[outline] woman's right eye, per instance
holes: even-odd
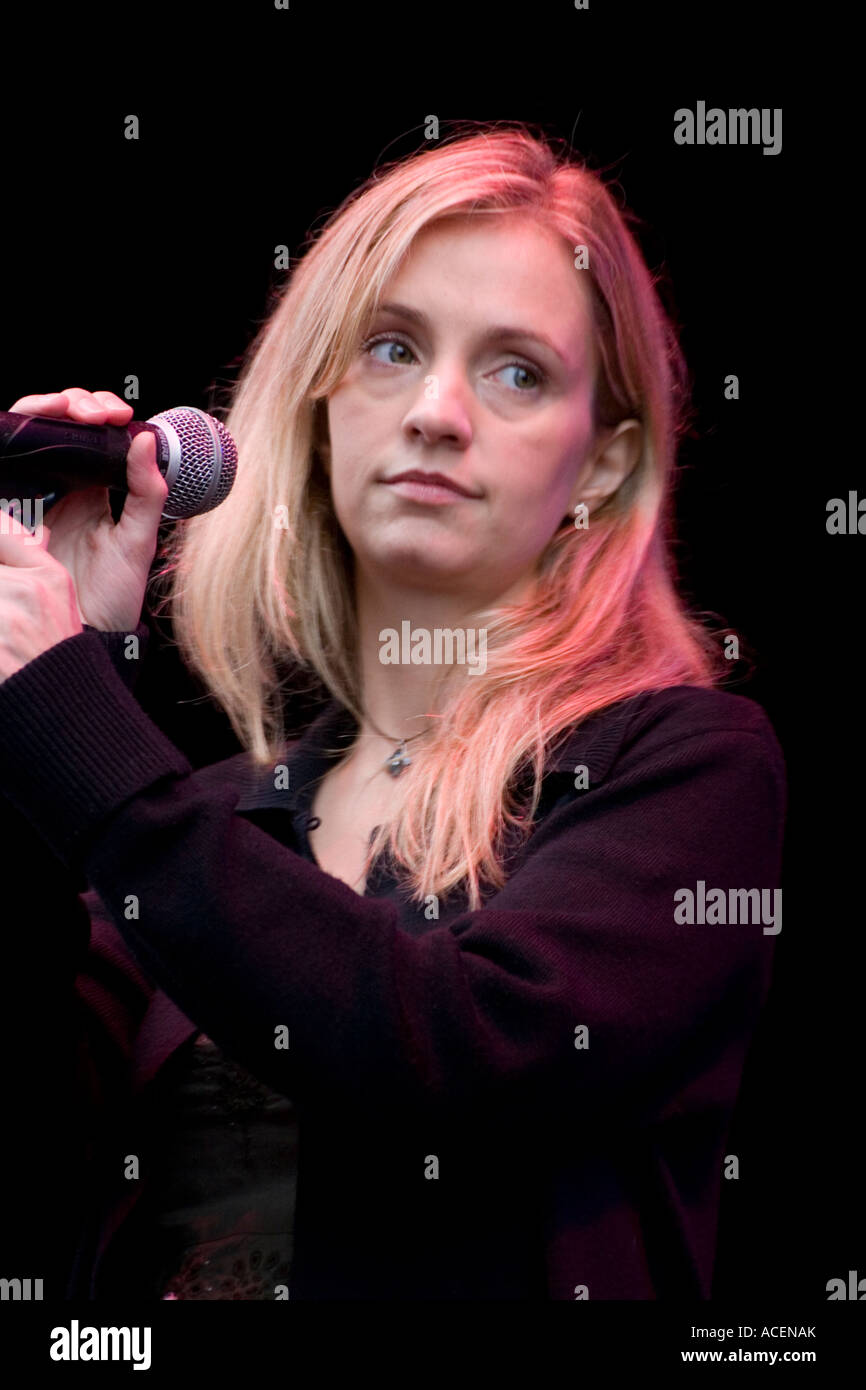
[[[395,346],[402,348],[406,353],[411,353],[409,346],[400,338],[392,334],[383,334],[366,341],[363,345],[362,350],[367,355],[372,356],[372,349],[378,346],[390,347]],[[380,357],[373,360],[380,361],[384,365],[398,365],[405,364],[398,361],[386,361]]]

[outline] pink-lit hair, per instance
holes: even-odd
[[[593,514],[588,530],[562,524],[539,557],[535,590],[521,605],[488,610],[476,618],[487,631],[487,672],[442,685],[444,704],[422,751],[395,784],[394,810],[371,843],[367,864],[387,845],[418,902],[462,883],[476,909],[482,885],[502,886],[501,836],[511,827],[528,835],[539,801],[544,762],[554,742],[594,712],[635,693],[686,683],[712,688],[732,669],[699,615],[689,613],[677,590],[672,554],[672,484],[678,443],[688,424],[688,374],[674,327],[623,213],[600,176],[523,123],[497,123],[461,128],[437,146],[380,168],[332,214],[295,266],[268,319],[250,346],[226,421],[244,462],[233,491],[220,508],[177,526],[163,553],[169,561],[156,580],[172,576],[171,617],[181,656],[223,706],[244,748],[259,765],[283,761],[286,664],[318,681],[362,720],[351,551],[334,513],[322,457],[328,446],[325,401],[351,363],[381,294],[422,228],[452,214],[530,213],[564,237],[569,248],[586,245],[598,374],[594,405],[597,431],[634,418],[643,424],[643,449],[633,472]],[[515,798],[516,774],[530,772],[531,800]]]

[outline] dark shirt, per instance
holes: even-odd
[[[710,1294],[725,1146],[744,1063],[769,982],[776,930],[769,919],[678,921],[678,894],[755,890],[772,904],[780,874],[786,769],[764,711],[743,696],[686,686],[637,695],[592,716],[550,755],[536,829],[507,863],[508,882],[471,912],[460,895],[417,906],[380,857],[361,896],[316,866],[304,834],[315,784],[354,732],[352,716],[333,701],[285,756],[290,782],[240,756],[196,771],[136,704],[119,634],[84,633],[60,643],[0,685],[1,790],[74,881],[90,919],[90,950],[68,946],[81,1013],[77,1093],[93,1115],[110,1113],[119,1151],[135,1154],[141,1135],[154,1132],[162,1068],[202,1030],[236,1063],[295,1106],[299,1127],[297,1190],[290,1285],[291,1299],[600,1299],[707,1298]],[[140,1196],[112,1163],[97,1227],[80,1240],[72,1285],[95,1292],[99,1267]],[[28,959],[28,943],[15,938],[20,974],[45,983],[48,957]],[[576,765],[589,768],[589,787],[574,787]],[[275,1048],[276,1031],[288,1028],[290,1047]]]
[[[297,1120],[292,1102],[260,1083],[230,1059],[203,1033],[179,1047],[159,1079],[159,1123],[151,1131],[160,1138],[145,1191],[102,1260],[96,1296],[108,1296],[119,1288],[131,1299],[222,1300],[273,1300],[278,1287],[285,1298],[289,1285],[297,1167]]]

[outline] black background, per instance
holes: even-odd
[[[808,87],[786,74],[777,49],[789,23],[782,6],[708,17],[667,6],[594,6],[588,15],[561,4],[316,9],[293,2],[287,13],[267,5],[103,14],[46,10],[40,62],[2,92],[3,284],[0,409],[25,394],[78,386],[122,392],[127,373],[141,380],[136,419],[180,403],[212,410],[225,403],[242,355],[285,276],[273,266],[275,245],[300,255],[305,238],[377,164],[422,148],[426,116],[452,121],[523,120],[563,139],[613,182],[643,224],[639,239],[682,337],[694,382],[695,423],[680,452],[678,555],[684,592],[694,605],[723,619],[755,651],[756,674],[734,688],[765,706],[785,749],[790,782],[783,916],[772,994],[749,1062],[729,1150],[740,1155],[740,1179],[724,1185],[716,1298],[789,1297],[822,1303],[827,1279],[866,1269],[862,1216],[862,1045],[860,1031],[860,738],[858,582],[866,538],[826,534],[826,502],[864,485],[861,452],[843,428],[850,416],[837,335],[827,325],[828,302],[845,295],[846,233],[838,228],[851,188],[831,167],[838,145],[824,132]],[[227,722],[179,665],[164,635],[157,632],[139,689],[144,707],[197,766],[238,750]],[[673,141],[673,112],[702,100],[721,107],[784,108],[783,149],[774,157],[755,147],[679,147]],[[124,140],[124,116],[140,117],[141,139]],[[728,373],[739,377],[740,400],[723,399]]]

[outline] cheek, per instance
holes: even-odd
[[[584,470],[591,434],[590,424],[587,419],[586,426],[576,433],[572,427],[568,440],[564,443],[561,435],[557,438],[552,456],[557,462],[549,471],[546,491],[548,511],[558,512],[559,517],[565,514],[571,495]]]
[[[340,455],[343,451],[347,440],[351,438],[351,404],[346,392],[343,388],[338,395],[330,397],[328,408],[328,423],[332,452]]]
[[[503,490],[502,497],[511,514],[521,514],[527,527],[544,527],[552,517],[560,515],[567,502],[577,471],[576,464],[568,459],[558,460],[554,466],[551,462],[551,454],[534,454],[524,462],[519,475]]]
[[[364,402],[357,391],[345,387],[337,400],[332,399],[329,411],[329,424],[333,465],[338,469],[347,464],[355,472],[367,462],[368,468],[373,466],[384,435],[385,425],[380,412],[372,411]]]
[[[332,487],[335,494],[345,495],[350,493],[359,480],[366,454],[366,443],[363,433],[363,418],[355,415],[348,400],[344,398],[329,410],[330,472]]]

